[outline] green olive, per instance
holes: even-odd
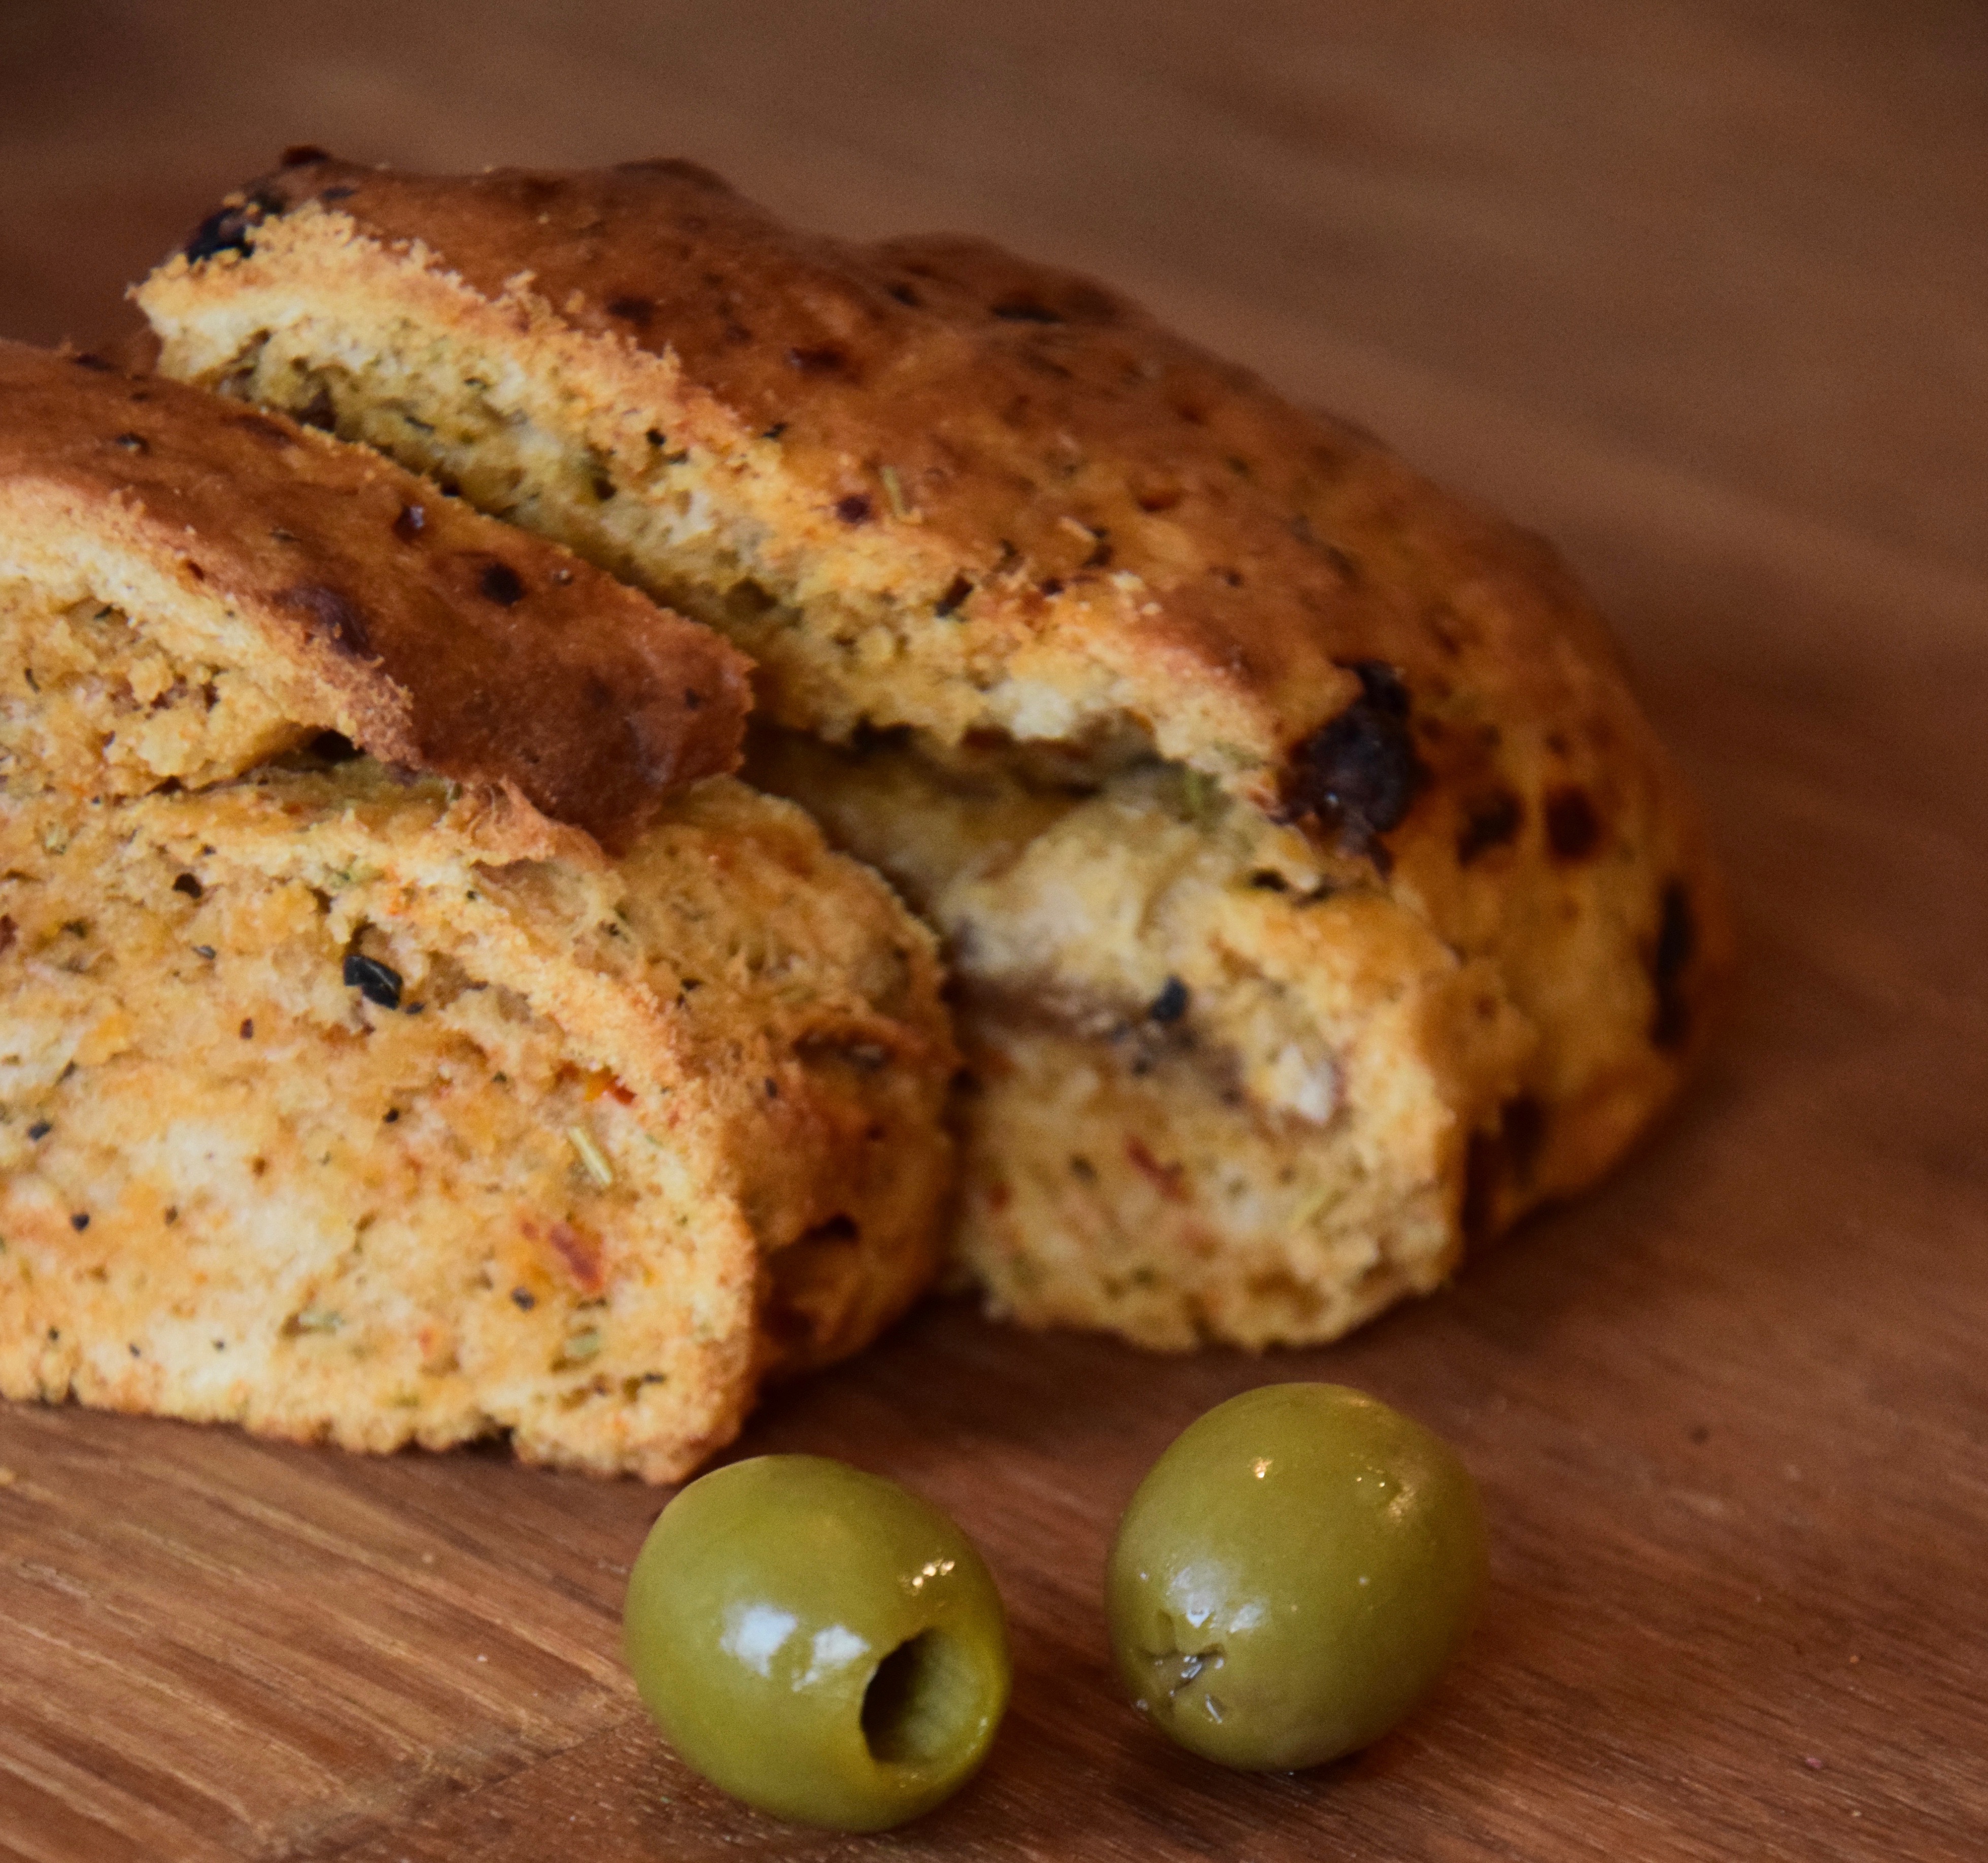
[[[624,1618],[626,1651],[643,1701],[682,1759],[725,1790],[760,1809],[796,1821],[851,1831],[880,1831],[924,1813],[959,1788],[982,1763],[1006,1707],[1011,1680],[1005,1619],[999,1596],[982,1558],[948,1517],[891,1482],[825,1458],[786,1454],[747,1459],[691,1483],[663,1510],[631,1574]]]
[[[1256,1388],[1219,1405],[1191,1425],[1164,1452],[1134,1493],[1108,1557],[1106,1591],[1113,1649],[1120,1674],[1139,1707],[1189,1750],[1233,1767],[1278,1770],[1315,1765],[1365,1746],[1400,1720],[1427,1692],[1459,1648],[1480,1602],[1487,1573],[1485,1528],[1474,1482],[1453,1450],[1428,1431],[1373,1398],[1341,1385],[1291,1383]]]

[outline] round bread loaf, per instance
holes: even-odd
[[[1107,1326],[1154,1344],[1324,1338],[1452,1268],[1463,1241],[1593,1181],[1651,1124],[1700,1048],[1731,939],[1696,813],[1642,715],[1604,627],[1545,546],[1431,486],[1361,431],[1292,406],[1094,283],[957,237],[851,245],[794,234],[690,164],[647,161],[595,173],[431,178],[365,169],[307,151],[227,203],[139,291],[171,373],[324,420],[722,627],[756,658],[767,729],[752,766],[889,874],[948,938],[974,1085],[961,1109],[968,1166],[958,1253],[999,1308],[1029,1320]]]

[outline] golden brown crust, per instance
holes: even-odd
[[[1356,662],[1381,661],[1421,681],[1444,678],[1461,655],[1499,654],[1514,703],[1548,711],[1572,698],[1552,644],[1572,632],[1591,650],[1603,637],[1577,597],[1564,586],[1481,627],[1448,610],[1449,585],[1543,553],[1441,502],[1439,573],[1408,581],[1371,572],[1370,549],[1432,514],[1431,490],[1355,429],[1290,407],[1242,370],[1216,360],[1100,286],[954,235],[857,245],[790,232],[694,164],[665,160],[566,174],[502,170],[459,178],[401,174],[326,159],[276,171],[203,226],[188,249],[195,261],[253,248],[268,218],[313,205],[390,246],[416,246],[485,298],[544,304],[573,330],[671,359],[749,434],[777,434],[783,475],[860,549],[884,526],[901,580],[931,602],[964,581],[952,612],[1100,661],[1124,685],[1128,709],[1159,724],[1191,697],[1261,803],[1302,781],[1299,746],[1360,695]]]
[[[734,767],[748,694],[742,658],[715,634],[668,612],[553,546],[492,522],[374,455],[268,414],[246,411],[162,378],[134,378],[95,361],[0,342],[0,573],[27,576],[90,555],[171,585],[246,624],[266,668],[305,723],[340,729],[383,759],[520,795],[549,817],[582,827],[610,847],[626,844],[673,787]]]

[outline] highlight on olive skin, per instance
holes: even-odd
[[[685,1763],[729,1794],[764,1811],[800,1823],[855,1832],[886,1829],[928,1811],[964,1785],[983,1761],[1006,1708],[1012,1677],[1003,1608],[985,1563],[952,1520],[893,1483],[824,1457],[790,1455],[759,1457],[712,1472],[683,1489],[661,1513],[632,1569],[624,1614],[625,1648],[643,1702]]]
[[[1480,1606],[1486,1581],[1486,1535],[1476,1485],[1458,1456],[1437,1436],[1379,1401],[1344,1385],[1291,1384],[1258,1388],[1215,1408],[1185,1429],[1148,1472],[1122,1520],[1107,1562],[1106,1588],[1111,1643],[1119,1674],[1138,1709],[1185,1747],[1229,1767],[1263,1770],[1307,1768],[1362,1749],[1397,1724],[1424,1698],[1459,1649]]]

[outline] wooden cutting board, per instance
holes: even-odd
[[[1681,1113],[1611,1185],[1474,1261],[1453,1287],[1322,1352],[1158,1359],[1087,1337],[1024,1336],[935,1304],[857,1363],[776,1398],[738,1447],[837,1454],[901,1479],[953,1512],[985,1550],[1012,1609],[1015,1705],[981,1779],[927,1821],[874,1841],[797,1832],[739,1809],[680,1768],[643,1720],[617,1655],[623,1583],[661,1493],[519,1469],[499,1451],[371,1460],[70,1409],[0,1409],[0,1863],[721,1858],[1967,1858],[1988,1856],[1988,455],[1983,436],[1988,332],[1988,27],[1963,5],[1418,0],[1388,8],[1024,0],[991,20],[962,0],[751,7],[341,5],[15,4],[0,15],[0,332],[46,340],[110,331],[118,287],[286,140],[438,166],[691,152],[800,218],[857,231],[964,225],[1115,277],[1219,347],[1387,433],[1418,461],[1551,532],[1604,597],[1641,668],[1652,707],[1706,799],[1735,883],[1749,960],[1726,1041]],[[1118,1698],[1100,1619],[1100,1561],[1118,1511],[1151,1459],[1204,1407],[1259,1381],[1317,1376],[1365,1385],[1454,1440],[1486,1489],[1495,1574],[1486,1620],[1434,1702],[1366,1755],[1307,1777],[1230,1776],[1171,1750]]]

